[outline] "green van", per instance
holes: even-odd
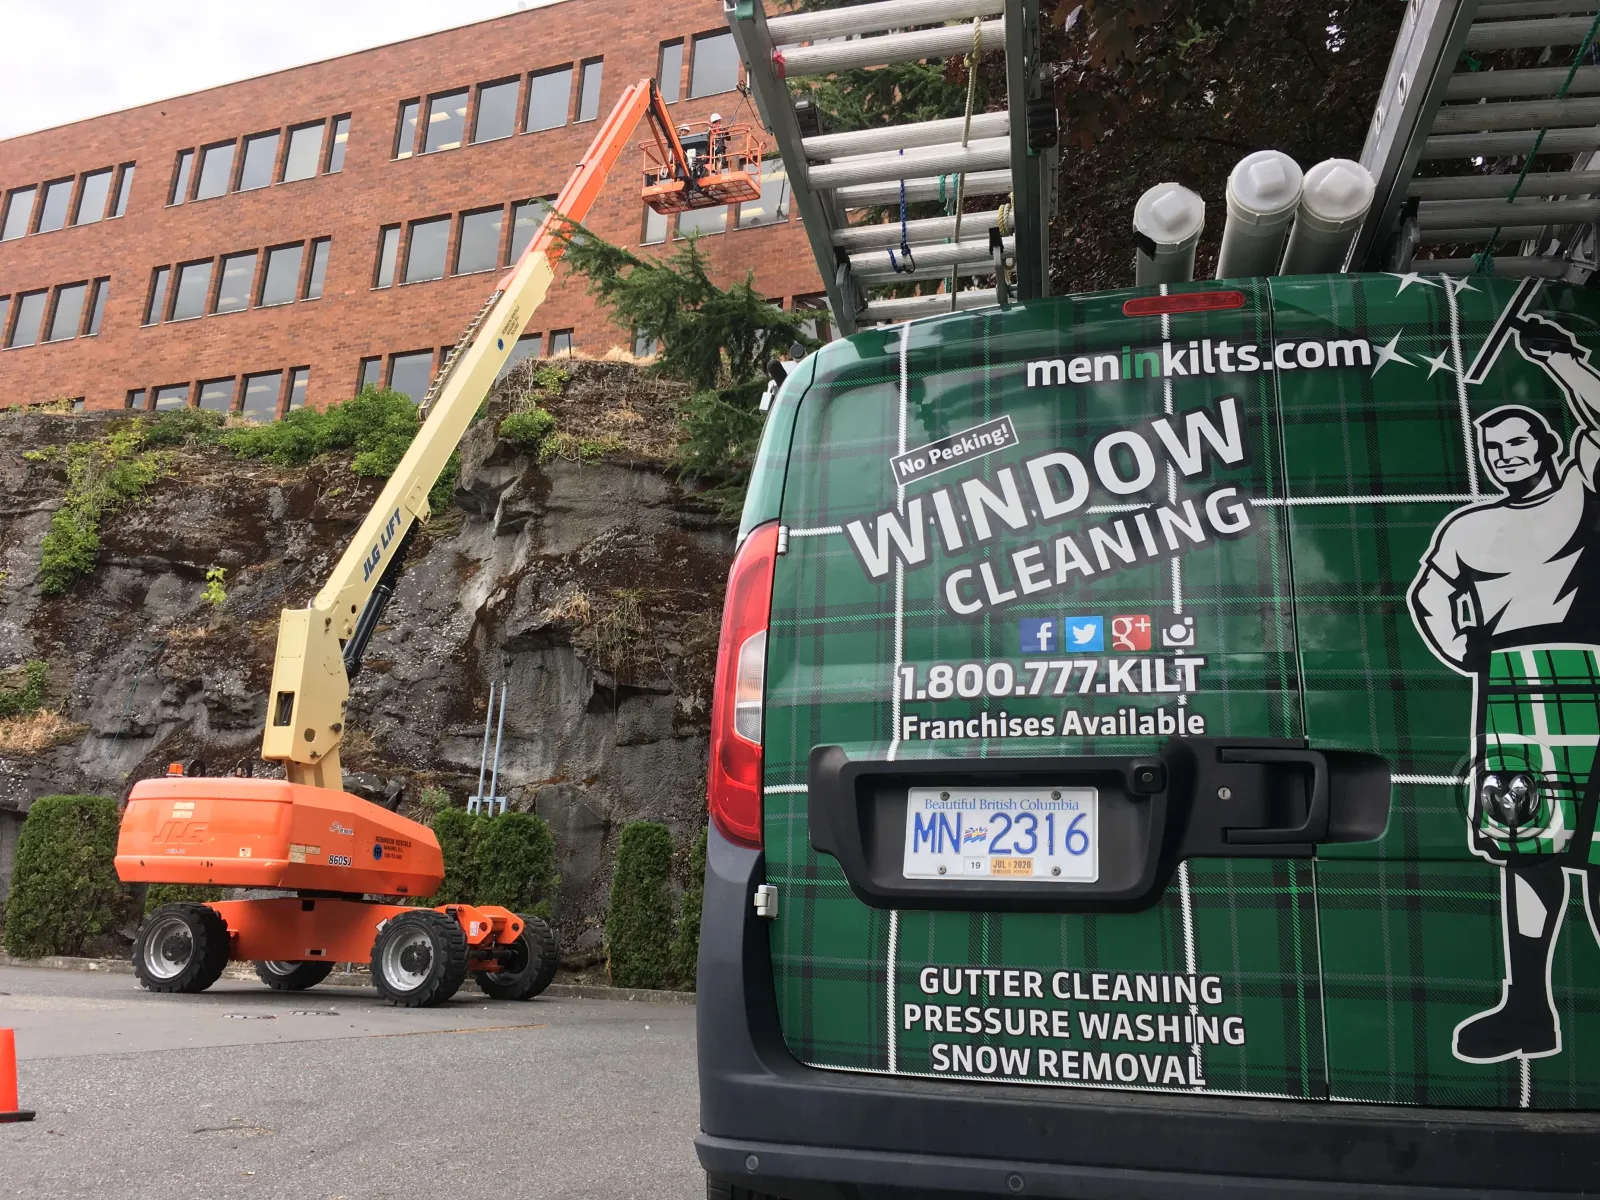
[[[729,581],[713,712],[710,847],[699,970],[700,1154],[713,1198],[1043,1195],[1053,1197],[1592,1195],[1600,1181],[1600,501],[1600,298],[1561,282],[1404,273],[1192,283],[1042,301],[874,328],[797,363],[773,401]]]

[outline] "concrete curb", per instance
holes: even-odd
[[[555,982],[542,995],[554,998],[592,999],[692,1006],[696,1003],[695,993],[660,990],[619,988],[602,985]],[[132,963],[126,959],[109,959],[63,956],[45,956],[38,958],[19,958],[0,952],[0,967],[20,967],[126,975],[133,975]],[[362,968],[345,973],[336,970],[318,988],[349,988],[370,989],[370,974]],[[230,963],[222,977],[230,980],[254,982],[258,979],[252,966],[244,963]]]

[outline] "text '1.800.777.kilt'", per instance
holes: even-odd
[[[1596,808],[1600,805],[1600,779],[1594,770],[1600,739],[1600,646],[1537,645],[1493,651],[1477,683],[1478,770],[1472,784],[1471,817],[1474,849],[1495,862],[1523,862],[1563,858],[1575,866],[1600,863],[1600,844],[1595,841]],[[1519,774],[1532,781],[1536,798],[1525,820],[1510,824],[1484,799],[1486,781],[1504,787]]]

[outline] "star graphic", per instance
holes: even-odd
[[[1392,277],[1397,278],[1400,282],[1396,295],[1403,293],[1409,285],[1416,284],[1431,287],[1440,286],[1430,280],[1423,278],[1416,270],[1404,273],[1384,272]]]
[[[1416,366],[1395,350],[1400,334],[1396,333],[1387,344],[1376,348],[1376,361],[1372,373],[1374,377],[1380,369],[1389,362],[1394,361],[1410,367]]]
[[[1445,360],[1445,351],[1441,350],[1437,357],[1430,357],[1424,354],[1419,356],[1431,366],[1428,377],[1430,380],[1437,371],[1444,370],[1454,373],[1454,369]]]
[[[1469,280],[1464,277],[1457,277],[1446,275],[1440,275],[1450,295],[1458,295],[1463,291],[1479,292],[1481,290],[1472,286]]]

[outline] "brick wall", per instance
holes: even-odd
[[[553,5],[0,142],[0,193],[130,162],[137,163],[125,216],[0,242],[0,296],[12,296],[7,323],[16,323],[20,294],[109,276],[109,298],[98,335],[0,350],[0,406],[82,396],[91,409],[122,407],[128,391],[192,382],[191,404],[202,380],[309,366],[308,403],[319,407],[352,394],[362,358],[451,345],[494,285],[490,272],[373,289],[380,227],[557,193],[599,126],[593,121],[395,161],[395,135],[401,101],[420,97],[425,122],[429,95],[522,75],[516,128],[521,130],[529,72],[604,56],[600,114],[608,112],[626,85],[656,73],[660,43],[683,37],[682,100],[671,107],[680,121],[734,113],[738,93],[688,99],[692,36],[724,27],[719,0],[567,0]],[[144,326],[153,268],[320,237],[332,238],[321,299]],[[345,114],[351,123],[341,172],[168,206],[178,151]],[[821,287],[797,218],[787,224],[728,232],[702,241],[723,283],[752,270],[763,294],[786,299]],[[577,348],[596,353],[631,341],[586,294],[583,283],[558,272],[557,284],[530,323],[531,333],[576,329]],[[629,152],[588,215],[588,225],[612,241],[637,246],[643,233],[639,161]],[[756,119],[748,101],[739,119]],[[277,149],[280,175],[287,135]]]

